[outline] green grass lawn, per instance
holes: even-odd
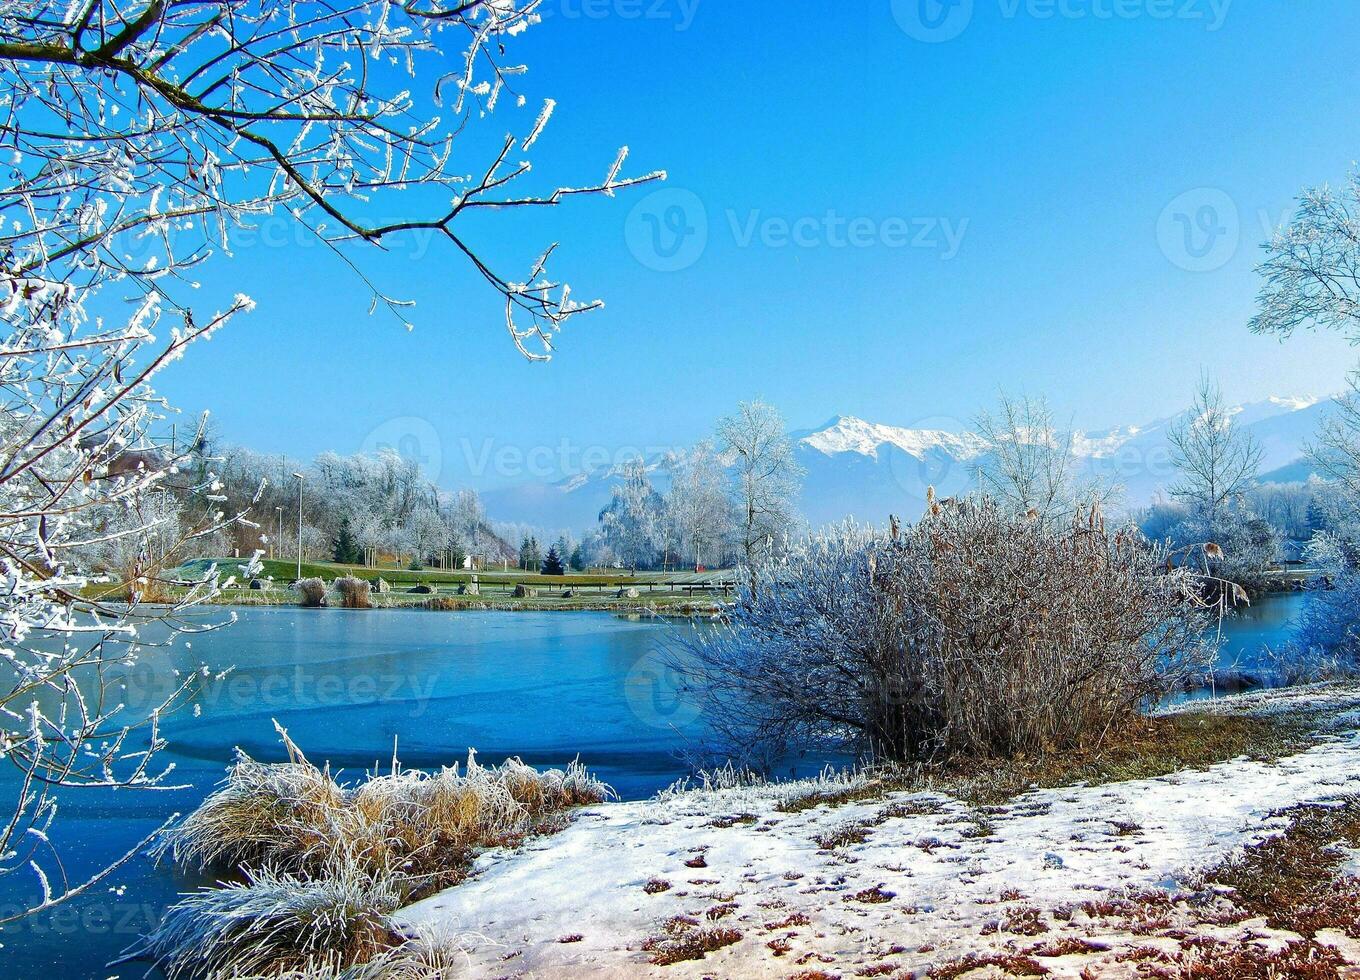
[[[386,566],[371,567],[324,562],[303,562],[302,577],[317,577],[329,582],[349,574],[370,581],[380,577],[396,588],[409,588],[420,584],[453,588],[471,581],[474,574],[481,586],[504,586],[511,589],[518,584],[554,589],[620,587],[633,586],[644,592],[657,589],[662,583],[699,587],[719,587],[732,578],[732,571],[708,571],[701,573],[689,571],[631,573],[625,570],[611,572],[552,576],[516,569],[479,571],[427,569],[417,571]],[[244,562],[239,559],[198,559],[186,563],[173,571],[172,576],[182,578],[200,578],[211,563],[230,573]],[[261,576],[282,583],[292,582],[297,574],[297,563],[289,560],[264,559]]]

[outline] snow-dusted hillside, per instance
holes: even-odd
[[[926,488],[933,485],[942,496],[965,493],[976,484],[976,468],[987,461],[987,442],[960,423],[899,427],[838,415],[820,427],[795,433],[798,459],[807,471],[800,507],[809,524],[819,526],[849,517],[879,523],[890,513],[913,517],[924,505]],[[1175,416],[1148,423],[1072,434],[1077,471],[1122,486],[1128,506],[1143,506],[1165,491],[1175,478],[1167,435]],[[589,528],[609,501],[619,476],[612,467],[550,483],[529,483],[484,494],[490,514],[499,519],[521,521],[547,527]],[[1295,480],[1307,474],[1303,453],[1330,401],[1313,397],[1275,397],[1235,408],[1236,421],[1260,441],[1264,450],[1262,473]],[[651,460],[654,482],[664,491],[665,473],[658,460]]]

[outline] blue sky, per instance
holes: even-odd
[[[913,0],[870,0],[834,8],[753,0],[548,0],[549,19],[514,48],[530,65],[524,110],[496,114],[489,131],[527,130],[543,96],[560,104],[534,155],[537,178],[573,183],[602,177],[620,144],[631,146],[630,170],[668,169],[660,197],[646,189],[480,224],[472,238],[509,273],[522,274],[543,244],[562,241],[555,272],[609,307],[574,321],[549,366],[523,363],[506,339],[499,303],[448,250],[398,251],[371,266],[389,292],[416,300],[414,332],[373,315],[354,276],[316,247],[243,245],[205,277],[206,292],[246,291],[260,306],[162,375],[160,389],[187,412],[210,408],[225,439],[276,453],[352,452],[390,442],[417,445],[444,485],[492,485],[579,463],[585,453],[692,443],[739,400],[759,395],[781,407],[792,427],[815,426],[838,412],[896,425],[964,423],[1003,389],[1046,395],[1059,413],[1086,428],[1146,421],[1183,407],[1201,370],[1215,374],[1231,400],[1335,390],[1360,353],[1335,337],[1299,336],[1285,343],[1249,335],[1259,244],[1305,184],[1340,181],[1360,154],[1359,4],[1344,0],[1292,4],[1207,0],[958,0],[951,9],[923,0],[944,26],[932,35]]]

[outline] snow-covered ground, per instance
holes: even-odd
[[[1000,807],[979,809],[942,795],[894,793],[872,800],[785,813],[778,808],[799,790],[787,785],[695,792],[647,802],[610,804],[583,811],[567,829],[518,851],[487,854],[471,880],[404,910],[403,927],[465,933],[474,976],[595,977],[792,977],[924,973],[939,963],[1000,950],[1027,952],[1066,937],[1092,944],[1087,952],[1038,959],[1056,975],[1074,976],[1100,958],[1115,975],[1115,953],[1150,940],[1080,909],[1082,904],[1125,893],[1179,894],[1189,875],[1288,825],[1275,811],[1295,804],[1333,800],[1360,791],[1360,741],[1349,726],[1299,754],[1270,763],[1242,759],[1153,779],[1029,792]],[[1355,705],[1357,691],[1332,688],[1234,699],[1216,710],[1272,711]],[[692,938],[706,929],[727,930],[721,950],[663,967],[652,962],[657,942],[674,916],[671,932]],[[1231,925],[1266,938],[1261,922]]]

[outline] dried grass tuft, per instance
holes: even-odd
[[[331,850],[336,841],[347,833],[346,794],[325,769],[319,769],[304,760],[278,764],[259,763],[238,750],[236,760],[229,770],[224,786],[209,796],[200,807],[162,839],[157,852],[170,855],[176,863],[204,868],[272,868],[285,871],[315,870],[317,858]]]
[[[403,904],[401,894],[394,882],[375,879],[355,865],[334,868],[326,878],[308,879],[267,870],[247,872],[246,881],[198,891],[170,908],[145,943],[145,952],[154,959],[170,980],[186,977],[211,979],[231,977],[274,976],[300,970],[338,970],[370,961],[397,942],[389,917]]]
[[[171,977],[328,976],[363,965],[360,973],[344,972],[344,979],[439,976],[433,946],[414,958],[384,951],[405,948],[390,926],[389,916],[400,907],[461,880],[479,849],[512,844],[532,834],[557,828],[569,809],[606,800],[613,792],[576,762],[564,769],[540,773],[515,758],[499,766],[480,766],[471,752],[465,768],[455,765],[432,774],[393,767],[391,773],[371,774],[356,787],[341,787],[327,769],[314,766],[280,728],[290,761],[265,765],[240,752],[222,787],[162,840],[157,852],[181,864],[245,872],[246,882],[193,894],[171,909],[145,947]],[[380,960],[388,972],[365,972]]]
[[[317,608],[325,606],[327,602],[325,582],[319,578],[307,578],[300,580],[295,584],[295,588],[299,595],[300,604],[304,607]]]
[[[369,582],[353,576],[346,576],[336,579],[334,585],[340,597],[342,607],[352,609],[367,609],[372,608],[371,594],[371,586]]]
[[[670,965],[685,961],[703,959],[707,953],[713,952],[741,941],[743,934],[735,928],[716,926],[700,927],[694,919],[675,917],[665,924],[665,935],[648,938],[643,944],[643,949],[651,954],[650,961],[656,965]]]

